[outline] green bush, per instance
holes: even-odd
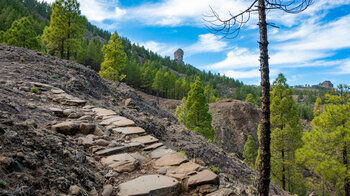
[[[33,87],[31,89],[32,94],[33,93],[38,93],[39,90],[37,89],[39,88]]]
[[[210,167],[211,171],[215,173],[215,174],[219,174],[220,172],[219,168],[215,167],[211,167],[211,169]]]

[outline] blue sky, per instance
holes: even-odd
[[[210,12],[209,5],[222,16],[226,17],[228,12],[237,13],[247,7],[253,0],[122,0],[79,0],[82,13],[94,24],[101,28],[112,32],[117,30],[119,35],[129,38],[132,42],[139,43],[163,56],[169,56],[173,59],[173,52],[178,48],[182,48],[185,52],[184,61],[202,70],[210,71],[223,74],[241,80],[247,84],[259,84],[260,78],[258,56],[258,42],[259,37],[257,25],[257,15],[253,15],[250,21],[241,31],[236,39],[224,39],[208,32],[202,19],[204,15]],[[269,11],[268,16],[268,22],[272,22],[279,26],[279,29],[270,27],[268,32],[270,61],[270,72],[271,82],[281,72],[286,75],[289,85],[306,84],[317,84],[325,80],[329,80],[335,84],[350,84],[350,0],[314,0],[314,4],[305,11],[299,14],[288,14],[281,11]]]

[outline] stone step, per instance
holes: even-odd
[[[95,155],[102,156],[107,156],[116,154],[124,152],[128,152],[138,150],[136,149],[140,149],[144,146],[142,145],[144,144],[136,142],[133,142],[126,144],[123,146],[122,146],[111,148],[100,150],[95,152]]]
[[[210,184],[219,185],[219,178],[216,174],[209,170],[204,170],[194,175],[190,176],[186,184],[186,188],[187,186],[188,188],[197,186],[205,184]]]
[[[129,119],[126,118],[118,121],[115,121],[111,124],[114,125],[118,127],[124,127],[133,126],[135,125],[134,121],[133,121]]]
[[[101,126],[106,126],[111,124],[116,121],[124,120],[127,118],[120,116],[114,116],[112,117],[102,121],[103,122],[99,123]]]
[[[158,140],[158,139],[150,135],[146,135],[144,136],[138,137],[131,139],[132,142],[136,142],[141,143],[145,145],[146,144],[151,144],[159,141]]]
[[[181,164],[182,163],[187,162],[187,158],[182,154],[180,153],[171,153],[173,154],[169,154],[165,155],[159,159],[155,161],[155,167],[160,168],[160,167],[173,166],[177,166]]]
[[[127,153],[121,153],[123,154],[112,155],[101,159],[101,163],[105,166],[112,168],[114,171],[119,172],[130,172],[134,171],[137,167],[139,162],[134,157]]]
[[[93,108],[92,111],[93,111],[97,114],[96,115],[101,117],[106,116],[117,115],[114,111],[102,108]]]
[[[114,127],[113,132],[117,134],[127,135],[140,134],[145,133],[145,130],[139,127],[121,127],[117,128],[115,128]]]
[[[152,151],[151,154],[152,159],[157,159],[162,157],[168,154],[176,153],[175,152],[175,151],[171,149],[166,148],[168,147],[163,146],[163,147],[158,148]]]
[[[180,183],[175,179],[170,177],[159,175],[144,175],[146,176],[141,176],[133,180],[123,183],[118,186],[119,191],[118,195],[121,196],[141,196],[139,195],[146,196],[176,196],[180,195],[181,187]]]
[[[163,143],[157,142],[159,143],[155,143],[147,146],[142,150],[147,151],[152,150],[157,148],[163,146]]]

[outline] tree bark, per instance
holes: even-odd
[[[61,49],[60,50],[61,58],[64,59],[64,40],[61,40]]]
[[[349,178],[347,177],[345,177],[344,182],[344,188],[345,196],[350,196],[350,189]],[[347,172],[348,171],[348,167],[347,154],[347,148],[346,144],[344,144],[343,149],[342,156],[343,154],[343,163],[346,167]]]
[[[283,190],[286,190],[285,186],[286,188],[286,182],[285,171],[284,156],[285,158],[284,150],[282,150],[282,186]]]
[[[260,159],[259,168],[258,191],[258,196],[268,196],[269,192],[270,176],[270,169],[271,171],[270,162],[271,155],[270,148],[270,144],[271,140],[270,135],[271,132],[270,127],[270,87],[269,76],[268,51],[267,28],[265,6],[265,0],[258,0],[259,25],[260,39],[259,45],[260,51],[260,66],[261,76],[262,98],[261,104],[262,106],[261,135],[260,138]]]

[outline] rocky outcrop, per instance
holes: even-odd
[[[226,99],[210,104],[210,111],[212,114],[213,119],[212,121],[212,125],[215,131],[216,131],[215,140],[217,140],[219,144],[225,151],[230,152],[236,153],[240,156],[242,155],[243,151],[244,144],[248,137],[248,135],[252,135],[257,147],[258,145],[258,141],[257,132],[258,126],[260,119],[260,114],[259,110],[256,105],[250,103],[244,102],[237,100]]]
[[[183,50],[179,48],[180,49],[177,49],[174,53],[174,59],[176,63],[183,63],[184,50],[183,52]]]
[[[333,88],[333,83],[332,85],[331,81],[322,81],[324,82],[320,83],[320,87],[326,88],[329,89]]]

